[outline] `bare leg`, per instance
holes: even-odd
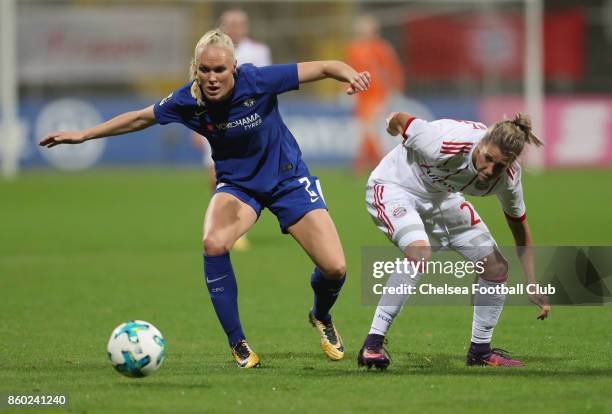
[[[217,255],[225,253],[229,251],[239,237],[247,232],[257,219],[257,215],[251,207],[234,196],[227,193],[216,193],[212,198],[208,207],[205,218],[203,234],[203,240],[204,250],[207,255]]]
[[[289,232],[302,247],[310,257],[316,265],[328,279],[340,279],[346,274],[346,268],[344,254],[342,246],[335,226],[328,212],[323,209],[318,209],[309,212],[296,223],[288,228]]]
[[[296,223],[288,228],[289,233],[295,238],[311,258],[316,265],[311,277],[311,283],[314,293],[314,304],[309,316],[310,323],[318,330],[323,351],[330,360],[341,360],[344,355],[344,348],[341,339],[332,322],[329,311],[334,304],[345,280],[346,268],[343,250],[335,227],[327,211],[323,209],[318,209],[309,212]]]

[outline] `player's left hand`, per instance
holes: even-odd
[[[354,77],[350,81],[350,85],[346,92],[349,96],[357,93],[366,91],[369,87],[371,80],[371,74],[367,71],[356,73]]]
[[[548,297],[546,295],[538,294],[528,294],[530,301],[541,308],[537,319],[542,320],[546,319],[549,315],[551,308]]]

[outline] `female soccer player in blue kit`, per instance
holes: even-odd
[[[317,178],[312,176],[302,159],[298,144],[280,117],[276,95],[299,88],[299,84],[329,78],[350,84],[346,92],[350,95],[367,90],[370,83],[370,75],[366,72],[359,73],[341,61],[319,61],[261,67],[243,65],[237,68],[232,39],[217,29],[206,33],[197,43],[192,61],[190,82],[156,104],[140,110],[124,113],[94,127],[78,131],[56,132],[47,135],[40,142],[41,146],[51,147],[61,144],[77,144],[92,139],[123,134],[144,129],[155,124],[180,123],[208,138],[212,148],[219,183],[205,215],[203,240],[205,280],[218,318],[227,335],[234,359],[240,367],[249,368],[260,365],[260,359],[247,342],[240,323],[237,302],[237,286],[229,254],[233,243],[253,226],[263,208],[267,207],[277,216],[282,232],[291,234],[316,264],[310,282],[314,292],[314,303],[308,318],[320,335],[321,345],[329,360],[338,360],[344,357],[344,347],[329,313],[346,278],[344,253],[337,232],[326,207]]]

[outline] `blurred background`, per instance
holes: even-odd
[[[76,171],[99,166],[200,165],[202,157],[185,127],[154,127],[129,138],[93,141],[80,146],[42,150],[36,145],[39,138],[52,130],[85,128],[121,112],[153,104],[188,81],[188,66],[196,41],[206,31],[220,24],[219,18],[225,10],[240,8],[249,17],[248,37],[269,47],[273,64],[324,59],[342,59],[373,72],[376,89],[367,97],[358,99],[344,95],[342,86],[331,81],[302,86],[302,91],[284,94],[281,107],[287,124],[299,142],[306,161],[367,171],[395,142],[384,134],[384,115],[393,109],[411,112],[427,119],[458,118],[490,123],[523,109],[529,112],[547,144],[543,151],[527,154],[527,163],[533,168],[612,166],[612,0],[403,1],[399,2],[369,1],[335,2],[318,1],[260,2],[66,0],[2,0],[0,26],[1,44],[0,85],[2,90],[0,148],[3,176],[13,178],[19,170],[40,167]]]

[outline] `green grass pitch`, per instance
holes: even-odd
[[[69,394],[69,411],[79,413],[114,412],[334,412],[547,413],[612,412],[612,307],[555,307],[548,321],[537,321],[535,307],[508,307],[503,313],[493,342],[525,360],[526,366],[517,370],[463,366],[470,333],[472,308],[452,307],[417,307],[405,309],[391,331],[389,345],[394,361],[387,373],[357,370],[355,356],[369,327],[374,307],[360,304],[360,246],[389,244],[385,237],[373,226],[364,206],[365,176],[355,177],[346,172],[313,168],[321,178],[326,199],[344,244],[350,278],[333,313],[347,350],[346,360],[328,363],[321,352],[315,331],[306,322],[312,295],[308,280],[313,265],[290,236],[280,235],[275,219],[266,211],[249,234],[252,250],[232,255],[239,286],[240,311],[246,334],[264,363],[260,370],[239,370],[232,362],[224,334],[218,325],[203,282],[201,248],[202,219],[209,195],[203,173],[197,170],[100,170],[73,175],[44,171],[26,172],[13,183],[0,182],[0,394]],[[610,219],[612,170],[551,172],[523,177],[529,220],[537,244],[612,244]],[[113,327],[128,319],[143,319],[154,323],[166,337],[168,351],[164,366],[152,378],[128,379],[114,372],[106,356],[106,343]],[[512,241],[495,198],[472,200],[501,245]]]

